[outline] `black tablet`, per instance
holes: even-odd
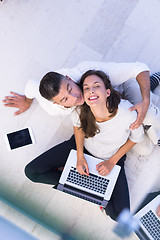
[[[9,133],[5,135],[7,146],[9,150],[12,150],[22,147],[32,144],[36,143],[34,138],[33,133],[30,127],[27,128],[23,129],[13,132]]]

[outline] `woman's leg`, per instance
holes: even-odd
[[[127,156],[123,156],[119,161],[119,162],[116,164],[121,166],[121,168],[116,184],[112,194],[111,198],[108,203],[107,207],[105,209],[106,213],[114,220],[115,220],[124,208],[130,209],[130,207],[129,194],[127,181],[124,168],[124,161],[126,157]]]
[[[128,185],[125,173],[124,164],[125,159],[126,161],[126,155],[125,155],[118,161],[117,165],[121,166],[121,168],[116,184],[112,194],[111,198],[108,203],[106,209],[105,207],[106,214],[110,216],[113,220],[117,220],[116,219],[124,208],[130,209],[130,205],[129,194]],[[94,155],[90,154],[84,147],[84,153],[88,154],[92,156]]]
[[[28,164],[25,168],[25,173],[26,175],[31,181],[36,182],[54,185],[58,183],[61,173],[57,168],[62,167],[64,166],[71,149],[76,149],[75,140],[73,135],[70,139],[50,149],[39,156]]]

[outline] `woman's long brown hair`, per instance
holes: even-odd
[[[106,102],[106,106],[109,112],[110,113],[111,113],[110,117],[114,116],[116,114],[118,107],[121,98],[119,93],[115,90],[113,88],[110,81],[108,76],[102,71],[96,70],[90,70],[85,73],[82,76],[80,80],[79,85],[83,93],[83,85],[85,78],[91,75],[95,75],[101,78],[101,79],[104,83],[106,89],[110,89],[111,92],[109,97],[107,98]],[[80,107],[80,113],[79,115],[81,124],[80,127],[83,131],[85,135],[86,138],[96,136],[94,135],[100,132],[100,131],[96,123],[95,117],[94,116],[89,106],[85,103],[81,106],[77,107],[78,110]]]

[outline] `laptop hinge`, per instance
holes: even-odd
[[[58,184],[57,189],[64,192],[72,195],[83,199],[91,202],[101,206],[105,208],[107,205],[108,201],[103,199],[103,198],[90,193],[88,193],[84,191],[73,187],[66,184],[62,185],[63,184]]]
[[[142,228],[140,226],[139,230],[135,231],[135,233],[139,238],[141,240],[150,240],[150,239],[146,234]]]

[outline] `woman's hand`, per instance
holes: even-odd
[[[96,169],[100,175],[105,176],[109,174],[113,168],[115,164],[114,165],[113,161],[109,160],[101,162],[100,163],[96,165]]]
[[[77,157],[77,167],[76,167],[78,171],[81,175],[84,175],[89,176],[89,170],[87,162],[84,156],[80,156],[82,157]]]

